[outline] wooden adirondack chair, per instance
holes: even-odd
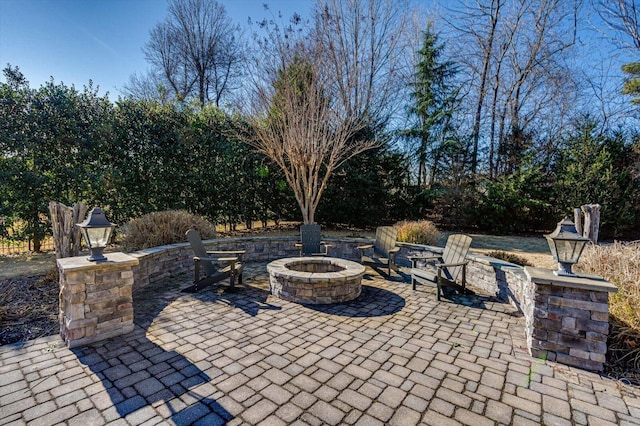
[[[447,286],[452,287],[460,291],[466,292],[466,266],[468,262],[466,258],[472,239],[468,236],[460,234],[454,234],[449,236],[442,256],[410,256],[412,263],[411,276],[413,289],[416,290],[416,282],[427,282],[436,283],[437,287],[437,300],[441,300],[442,287]],[[432,261],[437,259],[441,263],[435,263],[437,274],[431,272],[417,267],[417,262],[420,260]],[[461,284],[458,284],[457,279],[461,272]]]
[[[321,228],[319,224],[304,224],[300,226],[301,236],[301,242],[294,245],[300,249],[300,256],[327,256],[329,249],[333,246],[321,241]]]
[[[199,233],[194,229],[189,229],[186,234],[195,255],[193,259],[195,264],[194,281],[194,285],[184,290],[188,292],[194,292],[199,290],[202,283],[209,280],[212,284],[227,278],[230,278],[230,290],[234,290],[236,277],[241,285],[242,283],[242,273],[244,265],[242,263],[242,256],[245,252],[244,250],[224,251],[207,251],[204,246]],[[205,273],[205,278],[201,277],[201,267]]]
[[[356,247],[361,251],[361,263],[371,265],[375,267],[386,266],[388,269],[388,274],[390,277],[392,268],[396,273],[399,269],[396,260],[397,253],[400,251],[400,247],[396,247],[397,229],[390,226],[377,227],[376,234],[376,238],[375,243]],[[372,249],[371,256],[367,255],[368,251]]]

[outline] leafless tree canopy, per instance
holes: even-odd
[[[368,115],[383,120],[393,113],[393,108],[398,106],[399,95],[403,93],[404,81],[400,78],[403,74],[404,58],[409,54],[408,20],[411,16],[408,3],[403,0],[317,0],[314,11],[314,29],[316,40],[322,50],[324,64],[322,72],[330,74],[333,78],[331,89],[340,105],[346,115]]]
[[[249,117],[251,132],[243,135],[245,140],[276,163],[284,173],[288,184],[292,189],[302,213],[304,223],[314,223],[316,209],[331,174],[346,160],[378,144],[373,140],[359,140],[354,137],[368,122],[357,114],[346,114],[332,90],[338,86],[324,66],[322,46],[311,39],[296,39],[293,31],[276,28],[269,32],[269,36],[262,42],[264,54],[258,62],[262,65],[259,69],[267,79],[267,85],[261,78],[255,78],[252,97],[253,110]]]
[[[451,10],[448,18],[452,33],[461,36],[452,40],[457,59],[468,72],[468,84],[473,110],[461,112],[468,117],[473,117],[472,132],[471,172],[476,173],[482,144],[489,148],[489,174],[512,170],[519,162],[519,157],[529,142],[529,136],[535,124],[544,123],[547,128],[566,114],[576,92],[572,74],[567,68],[567,53],[575,43],[578,11],[581,5],[581,1],[542,0],[535,2],[524,0],[509,1],[501,0],[478,0],[461,4],[459,9]],[[534,130],[540,132],[545,131],[541,126]]]
[[[609,36],[618,46],[636,51],[640,51],[640,10],[636,5],[636,0],[600,0],[595,3],[596,9],[601,18],[608,28],[614,32],[615,36]]]
[[[179,101],[192,96],[196,97],[201,105],[212,103],[219,107],[222,100],[234,87],[241,72],[241,64],[243,60],[243,50],[239,26],[233,24],[222,5],[215,1],[199,0],[169,0],[169,17],[152,29],[149,41],[143,49],[147,59],[154,69],[159,71]]]

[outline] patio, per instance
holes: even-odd
[[[435,287],[421,286],[414,292],[409,283],[396,275],[388,281],[369,268],[362,282],[362,295],[354,301],[336,305],[301,305],[271,297],[265,263],[253,263],[246,266],[244,283],[236,293],[223,292],[221,286],[190,295],[179,291],[191,283],[191,273],[163,279],[134,293],[135,331],[85,348],[67,349],[58,336],[31,341],[20,347],[12,345],[0,347],[0,424],[158,424],[402,424],[563,424],[640,424],[640,389],[585,371],[529,357],[524,341],[524,321],[512,306],[484,296],[454,296],[453,301],[436,302]]]

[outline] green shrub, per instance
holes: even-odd
[[[201,217],[182,210],[170,210],[166,211],[149,213],[131,221],[121,227],[122,238],[121,245],[124,251],[129,252],[147,248],[182,242],[186,241],[186,231],[192,228],[197,229],[203,239],[215,238],[216,233],[214,225]]]
[[[420,221],[403,221],[397,224],[398,234],[397,241],[417,244],[432,245],[438,244],[439,232],[435,225],[430,221],[422,220]]]
[[[509,253],[504,251],[499,250],[497,251],[492,251],[487,254],[487,256],[502,260],[522,266],[534,266],[529,262],[523,257],[513,253]]]
[[[602,276],[617,286],[619,292],[611,294],[609,298],[610,328],[608,339],[608,357],[609,368],[616,370],[635,370],[636,379],[640,380],[640,311],[638,307],[640,303],[640,242],[630,243],[615,242],[611,245],[591,245],[587,246],[576,268],[583,272]]]

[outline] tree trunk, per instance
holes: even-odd
[[[81,230],[74,225],[84,220],[88,207],[81,202],[77,203],[72,207],[68,207],[61,203],[51,201],[49,204],[49,209],[53,231],[54,246],[56,254],[56,258],[63,258],[76,256],[79,254],[81,246]]]
[[[601,206],[598,204],[590,204],[581,206],[583,212],[585,217],[584,229],[582,235],[585,237],[590,239],[593,244],[597,244],[599,231],[600,214],[600,210]]]
[[[473,143],[471,163],[472,174],[476,175],[478,162],[478,148],[482,107],[484,103],[485,88],[489,67],[491,61],[495,34],[500,12],[501,4],[500,0],[493,0],[490,9],[490,28],[484,54],[482,70],[480,77],[480,85],[478,93],[478,102],[476,106],[472,136]]]
[[[579,208],[574,208],[574,223],[578,234],[583,235],[583,224],[582,220],[581,209]]]

